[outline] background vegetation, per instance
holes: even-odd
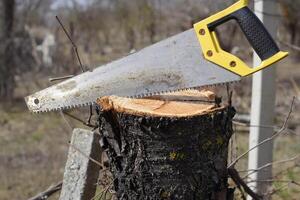
[[[59,114],[53,113],[38,115],[33,115],[28,112],[23,101],[23,97],[50,85],[48,78],[80,73],[80,69],[71,45],[55,18],[56,14],[62,20],[78,47],[81,58],[86,68],[93,68],[117,58],[124,56],[133,51],[190,28],[192,24],[233,3],[234,1],[215,0],[211,1],[197,0],[88,0],[84,1],[70,0],[66,1],[58,0],[0,0],[0,199],[26,199],[45,189],[51,184],[61,180],[67,152],[71,128],[83,125],[71,119],[66,123]],[[289,132],[274,141],[274,160],[288,159],[300,155],[300,145],[299,106],[300,90],[298,86],[300,79],[299,57],[300,33],[299,14],[300,0],[278,0],[279,15],[273,15],[280,23],[277,41],[281,48],[289,50],[291,54],[290,58],[278,67],[276,111],[277,115],[276,119],[277,127],[281,125],[286,116],[293,96],[297,96],[292,117],[288,125]],[[275,174],[279,174],[273,185],[274,199],[299,199],[300,187],[290,181],[300,182],[299,159],[273,166]],[[218,29],[223,47],[251,63],[251,49],[238,27],[230,23]],[[239,114],[247,117],[250,111],[251,79],[247,79],[233,87],[234,93],[233,103]],[[232,149],[232,156],[236,157],[247,149],[248,127],[236,125],[235,145]],[[85,108],[73,112],[84,120],[88,115]],[[247,168],[246,157],[239,162],[238,168],[241,172]]]

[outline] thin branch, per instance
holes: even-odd
[[[293,77],[290,79],[296,94],[299,99],[300,96],[300,89],[294,78]]]
[[[289,43],[282,40],[280,40],[278,39],[277,41],[282,44],[296,51],[300,51],[300,47]]]
[[[62,183],[62,181],[55,185],[51,186],[46,190],[42,192],[41,192],[35,196],[30,198],[30,199],[27,200],[43,200],[47,199],[52,195],[57,192],[61,190],[63,181]],[[73,145],[70,144],[70,146],[93,162],[98,165],[103,169],[104,169],[104,166],[100,163],[92,158],[86,155],[81,151]],[[109,168],[105,168],[106,171]]]
[[[227,96],[228,100],[228,104],[231,108],[232,104],[232,99],[233,93],[230,89],[230,88],[229,84],[226,84]]]
[[[90,157],[84,153],[76,147],[74,145],[70,144],[69,143],[70,147],[72,147],[73,148],[85,157],[89,159],[93,162],[98,165],[103,169],[104,169],[104,167],[101,163]],[[60,113],[62,117],[68,126],[71,131],[73,130],[73,129],[69,123],[66,119],[64,115],[65,114],[70,117],[79,121],[85,124],[85,122],[78,118],[68,113],[61,111]]]
[[[74,77],[74,75],[69,75],[61,77],[49,78],[49,82],[51,82],[63,80],[68,79]]]
[[[109,189],[115,180],[115,179],[112,181],[103,189],[90,200],[95,200],[98,196],[100,200],[101,199],[102,199],[103,194],[105,193],[106,194]]]
[[[283,190],[285,188],[289,187],[290,184],[293,184],[299,187],[300,187],[300,183],[293,180],[282,180],[274,179],[270,179],[268,180],[260,180],[250,181],[247,183],[254,182],[276,182],[287,183],[282,186],[266,194],[264,194],[264,197],[269,197],[275,194],[279,191]]]
[[[281,191],[286,188],[288,188],[288,187],[290,183],[288,183],[284,185],[278,188],[277,188],[270,192],[264,195],[266,197],[270,197],[277,193],[277,192]]]
[[[255,10],[255,13],[258,13],[263,15],[272,17],[283,18],[283,16],[279,14],[275,14],[261,11]]]
[[[27,200],[43,200],[47,199],[52,195],[60,190],[61,190],[62,186],[62,181],[60,182],[55,185],[51,186],[46,190]]]
[[[86,122],[79,118],[75,116],[70,114],[71,113],[64,112],[62,113],[73,119],[84,124],[84,125],[89,127],[92,128],[97,128],[97,126]]]
[[[77,45],[75,43],[72,39],[70,35],[61,21],[57,15],[56,18],[58,22],[61,26],[64,32],[71,43],[74,51],[76,55],[78,61],[82,72],[85,72],[84,68],[81,61],[78,51]],[[89,127],[96,128],[96,126],[95,126],[90,123],[92,115],[93,115],[92,110],[93,108],[91,104],[90,106],[90,116],[88,120],[88,122],[83,122],[83,124]],[[57,78],[56,79],[57,81]],[[77,119],[78,121],[78,118]]]
[[[300,167],[295,163],[293,163],[295,164],[282,170],[276,173],[273,177],[274,178],[276,178],[282,175],[290,170],[292,170],[296,168],[296,167]]]
[[[254,146],[247,151],[241,155],[231,163],[228,167],[229,168],[233,167],[238,161],[250,152],[260,146],[268,142],[273,140],[274,139],[279,136],[286,130],[288,121],[289,121],[291,114],[292,113],[295,99],[295,97],[293,97],[293,99],[287,116],[280,130],[271,137],[268,138],[264,140],[258,144]]]
[[[67,112],[63,111],[63,115],[64,114],[73,119],[79,122],[84,123],[85,123],[83,120]]]
[[[292,158],[287,159],[279,161],[271,162],[264,165],[256,169],[252,169],[246,170],[243,172],[247,171],[249,172],[250,170],[250,173],[249,173],[245,176],[242,178],[244,179],[251,175],[252,174],[262,170],[269,167],[276,165],[285,163],[290,162],[297,160],[300,156],[300,155],[298,155]]]
[[[268,179],[266,180],[254,180],[248,181],[245,183],[258,182],[276,182],[287,183],[291,183],[295,185],[300,186],[300,183],[297,182],[293,180],[289,180],[277,179]]]
[[[63,24],[59,18],[60,17],[56,16],[57,21],[58,21],[62,28],[64,32],[70,41],[72,45],[73,49],[75,53],[80,66],[82,72],[86,72],[85,71],[84,69],[79,55],[77,46],[73,41],[70,35],[67,31]]]
[[[102,168],[100,169],[102,169],[106,168],[99,162],[91,157],[87,155],[79,149],[74,145],[70,143],[71,144],[69,144],[71,148],[72,148],[78,152],[82,155],[90,160],[96,164]]]
[[[253,191],[252,189],[248,187],[248,186],[242,179],[239,175],[237,171],[237,170],[232,167],[230,168],[228,168],[228,173],[232,179],[238,186],[242,186],[246,193],[250,195],[254,200],[262,200],[262,196],[259,195],[254,192]]]
[[[243,127],[247,127],[251,128],[249,127],[265,128],[271,128],[275,130],[273,131],[278,131],[282,128],[277,126],[263,125],[253,125],[247,122],[242,122],[235,120],[231,121],[234,123],[232,124]],[[289,128],[288,129],[287,126],[285,130],[294,135],[300,135],[298,134],[293,130]]]
[[[65,117],[64,113],[65,112],[61,111],[59,112],[61,116],[67,125],[68,127],[70,132],[72,132],[73,128],[70,124]]]

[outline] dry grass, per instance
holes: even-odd
[[[62,179],[70,135],[69,131],[60,116],[54,113],[37,115],[29,113],[25,108],[23,103],[19,103],[11,109],[6,109],[12,105],[4,104],[1,105],[0,118],[0,174],[0,200],[19,199],[26,199],[45,189],[50,185],[57,182]]]

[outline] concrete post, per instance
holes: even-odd
[[[274,109],[276,93],[275,88],[276,71],[275,66],[273,66],[265,70],[257,73],[253,77],[252,94],[251,117],[251,124],[260,126],[261,125],[273,126],[274,120]],[[276,37],[278,20],[274,16],[277,12],[278,6],[276,0],[260,0],[255,2],[255,13],[261,20],[274,38]],[[269,142],[257,148],[249,153],[248,169],[256,169],[272,161],[273,157],[272,153],[273,149],[273,143]],[[252,127],[250,128],[249,145],[250,148],[258,144],[265,139],[271,137],[274,132],[273,128]],[[268,168],[268,169],[254,173],[248,178],[251,180],[261,180],[270,179],[272,176],[272,167]],[[267,190],[270,183],[264,183],[252,182],[249,186],[258,193],[263,193]],[[255,53],[254,58],[254,66],[258,66],[261,61]],[[248,200],[252,199],[249,196]]]
[[[96,189],[96,185],[100,170],[100,166],[96,164],[89,157],[99,162],[100,160],[101,153],[99,141],[100,137],[97,133],[92,132],[88,130],[80,129],[74,129],[71,141],[71,145],[69,149],[67,162],[65,168],[62,189],[59,200],[82,200],[91,199],[94,197]]]

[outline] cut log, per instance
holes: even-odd
[[[118,199],[127,200],[167,199],[198,200],[211,199],[222,200],[227,199],[227,153],[228,143],[232,133],[232,121],[235,111],[231,106],[214,104],[215,94],[207,90],[203,91],[191,90],[192,91],[179,92],[150,98],[134,99],[111,96],[98,99],[98,103],[102,109],[99,116],[99,128],[103,138],[104,144],[107,148],[111,171],[114,177],[114,187]]]

